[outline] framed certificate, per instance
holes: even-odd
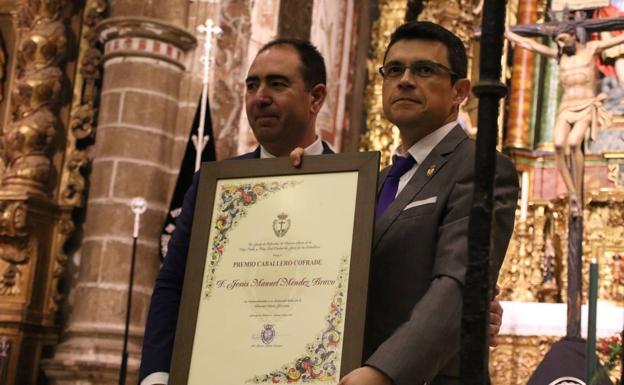
[[[232,385],[276,383],[337,384],[342,376],[361,365],[377,177],[379,166],[379,153],[368,152],[304,157],[302,168],[294,168],[288,158],[227,161],[202,165],[183,291],[176,333],[169,385]]]

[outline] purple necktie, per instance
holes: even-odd
[[[375,218],[379,218],[385,210],[392,202],[394,200],[397,193],[399,181],[402,176],[413,167],[414,164],[416,163],[412,156],[408,153],[406,157],[394,155],[392,165],[388,174],[385,180],[378,198]]]

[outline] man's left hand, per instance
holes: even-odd
[[[494,299],[490,304],[490,312],[489,316],[490,320],[489,327],[489,344],[492,348],[498,345],[497,338],[498,334],[502,325],[503,309],[498,299]]]
[[[372,367],[365,366],[360,368],[359,368],[352,371],[343,377],[339,383],[339,385],[392,385],[392,380],[380,371]]]

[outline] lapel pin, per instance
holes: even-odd
[[[434,165],[432,165],[427,169],[426,174],[429,178],[430,177],[435,173],[436,166]]]

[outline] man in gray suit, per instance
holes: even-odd
[[[470,81],[466,79],[467,61],[464,45],[455,35],[438,25],[427,22],[412,22],[401,26],[393,33],[380,72],[383,77],[383,106],[386,117],[400,129],[401,143],[393,157],[393,165],[381,173],[374,233],[365,346],[366,364],[346,375],[339,385],[366,384],[414,385],[419,384],[459,384],[459,357],[462,292],[468,257],[468,222],[473,196],[475,145],[466,135],[457,122],[458,109],[470,91]],[[518,193],[518,180],[514,165],[507,157],[499,153],[496,163],[492,252],[492,283],[496,280],[512,232]]]

